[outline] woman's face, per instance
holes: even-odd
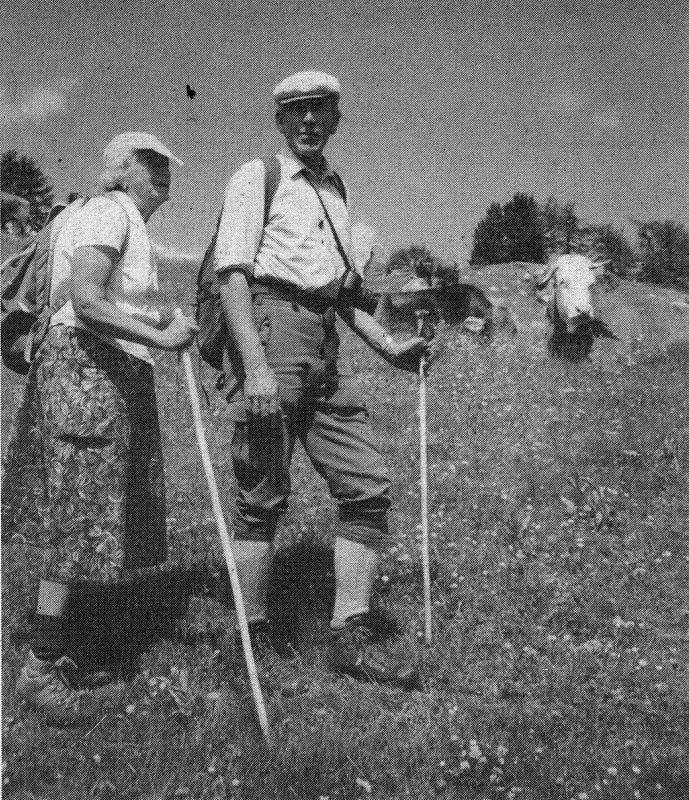
[[[149,218],[158,207],[168,200],[171,178],[168,158],[158,153],[148,150],[135,152],[131,165],[129,175],[129,193],[145,219]]]

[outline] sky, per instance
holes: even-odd
[[[128,129],[155,132],[186,164],[173,172],[172,199],[148,223],[154,239],[162,245],[201,253],[211,237],[227,179],[244,160],[276,152],[281,142],[274,124],[272,89],[284,76],[305,68],[325,70],[339,77],[342,87],[340,127],[329,143],[327,154],[348,185],[352,221],[373,227],[387,250],[414,243],[424,244],[443,258],[467,261],[473,230],[492,202],[506,202],[517,191],[573,203],[578,216],[586,221],[613,224],[633,236],[632,220],[673,219],[689,225],[689,11],[685,0],[551,0],[547,2],[472,0],[385,3],[378,0],[281,0],[222,2],[215,0],[73,0],[34,4],[23,0],[2,10],[3,77],[0,86],[0,134],[3,151],[11,148],[34,158],[53,184],[57,197],[74,190],[93,194],[103,148],[113,136]]]

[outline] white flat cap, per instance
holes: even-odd
[[[151,150],[160,154],[175,162],[181,167],[184,163],[178,158],[152,134],[143,132],[125,132],[115,137],[106,147],[103,156],[105,163],[119,162],[135,152],[142,150]]]
[[[311,98],[320,98],[328,96],[340,97],[340,84],[336,78],[323,72],[313,71],[301,71],[284,79],[274,88],[273,95],[276,102],[281,105],[300,100]]]

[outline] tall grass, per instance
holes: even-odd
[[[279,538],[280,557],[270,602],[299,658],[262,665],[275,747],[266,753],[256,726],[245,671],[225,632],[232,626],[227,587],[193,435],[184,384],[174,356],[159,359],[158,390],[165,435],[171,553],[169,572],[133,593],[131,587],[115,606],[117,639],[138,660],[123,671],[129,678],[127,703],[89,731],[51,731],[15,703],[11,688],[21,661],[27,602],[36,579],[34,556],[20,545],[5,546],[3,594],[4,789],[8,797],[28,798],[418,798],[425,797],[554,800],[596,798],[684,799],[689,785],[689,550],[687,546],[689,442],[688,347],[674,346],[662,355],[572,367],[548,360],[543,344],[523,337],[484,346],[445,330],[444,351],[429,380],[430,525],[433,556],[434,644],[426,649],[422,642],[415,378],[391,370],[354,342],[347,344],[395,483],[396,543],[385,555],[374,595],[382,620],[395,618],[400,632],[389,639],[390,650],[419,659],[425,690],[409,694],[332,677],[325,669],[324,648],[332,595],[332,538],[336,516],[322,484],[298,451],[294,466],[294,497]],[[219,479],[231,508],[232,484],[228,419],[216,393],[204,417]],[[295,693],[273,690],[287,678],[302,680]],[[155,639],[139,634],[151,624]]]

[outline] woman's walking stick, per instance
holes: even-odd
[[[428,478],[427,455],[427,426],[426,403],[426,359],[424,355],[419,362],[419,410],[420,444],[421,504],[423,585],[425,621],[424,630],[426,644],[430,645],[432,641],[432,625],[429,546],[428,519]],[[418,310],[416,314],[418,336],[423,335],[424,320],[428,314],[428,310]]]
[[[182,357],[191,402],[196,435],[211,496],[213,510],[221,541],[232,588],[233,596],[250,683],[259,723],[267,743],[271,744],[267,716],[252,650],[247,620],[240,586],[227,528],[221,506],[218,489],[207,444],[201,416],[199,396],[194,374],[189,350],[183,350]]]

